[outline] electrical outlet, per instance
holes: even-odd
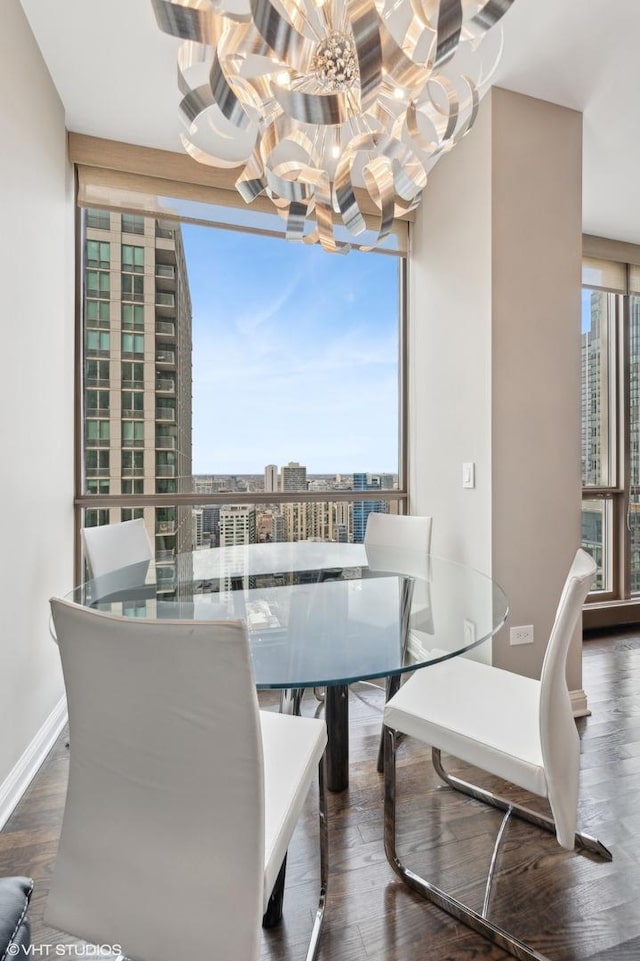
[[[534,641],[534,629],[533,625],[510,627],[510,645],[517,645],[532,644]]]

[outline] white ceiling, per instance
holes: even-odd
[[[504,19],[504,54],[494,82],[506,88],[580,110],[584,113],[583,224],[584,232],[640,244],[640,57],[636,49],[640,24],[640,1],[634,0],[517,0]],[[162,33],[157,27],[150,0],[20,0],[65,107],[68,130],[180,152],[175,56],[178,42]]]

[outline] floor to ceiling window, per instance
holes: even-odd
[[[142,516],[155,543],[157,563],[171,580],[176,556],[193,548],[250,542],[311,539],[360,542],[370,510],[402,511],[406,497],[403,463],[403,355],[405,259],[399,250],[331,256],[315,246],[293,245],[264,231],[249,231],[204,225],[193,217],[181,218],[87,207],[82,213],[82,290],[81,433],[77,501],[81,526],[110,523]]]
[[[639,405],[640,335],[640,268],[627,262],[586,257],[583,266],[581,365],[582,369],[582,477],[583,489],[582,534],[583,546],[592,553],[600,566],[585,617],[585,624],[595,626],[637,620],[640,615],[640,409]]]

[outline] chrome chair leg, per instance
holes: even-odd
[[[300,716],[300,706],[304,690],[303,688],[293,688],[291,689],[281,689],[280,694],[279,713]]]
[[[495,842],[486,882],[485,891],[481,916],[486,919],[488,915],[489,904],[493,887],[493,882],[498,862],[499,851],[511,813],[510,808],[505,814],[503,819]]]
[[[321,880],[319,901],[315,916],[311,937],[305,961],[314,961],[318,949],[320,935],[324,917],[328,884],[328,824],[327,801],[325,770],[326,760],[324,756],[320,761],[318,770],[319,790],[319,824],[320,846],[320,880]]]
[[[442,780],[453,789],[503,811],[509,811],[515,816],[555,835],[556,829],[553,819],[533,811],[526,807],[506,800],[481,787],[470,783],[447,772],[442,763],[441,753],[439,749],[432,747],[432,762],[435,770]],[[613,856],[609,849],[597,839],[585,833],[575,833],[576,848],[596,854],[606,861],[612,861]]]
[[[399,878],[413,890],[490,941],[507,951],[520,961],[549,961],[549,959],[504,929],[493,923],[486,917],[499,846],[510,814],[517,812],[508,810],[502,824],[494,850],[485,893],[482,914],[478,913],[445,891],[418,875],[403,864],[396,851],[396,755],[397,742],[396,732],[385,725],[383,729],[384,739],[384,843],[387,860]]]
[[[282,920],[287,858],[286,852],[268,902],[267,907],[262,919],[262,928],[267,929],[276,927]],[[280,690],[279,713],[300,716],[301,712],[300,707],[304,689],[300,688],[284,689]]]
[[[315,914],[311,935],[305,961],[314,961],[318,950],[320,935],[324,919],[328,882],[328,822],[325,768],[326,760],[323,755],[318,768],[319,808],[320,887],[318,907]],[[275,927],[280,923],[282,916],[287,855],[286,853],[262,920],[262,928],[267,929]]]
[[[385,678],[385,704],[396,694],[400,687],[401,681],[400,675],[391,675]],[[377,769],[378,773],[382,773],[384,769],[384,744],[385,740],[384,725],[380,737],[379,747],[377,761]],[[402,735],[396,734],[396,739]]]

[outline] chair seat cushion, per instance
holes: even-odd
[[[264,760],[265,816],[265,861],[264,906],[265,910],[296,824],[327,743],[326,726],[324,720],[286,715],[261,710],[260,714]]]
[[[541,796],[547,797],[539,730],[540,682],[463,657],[456,657],[418,670],[385,706],[384,721],[386,725],[442,750]]]

